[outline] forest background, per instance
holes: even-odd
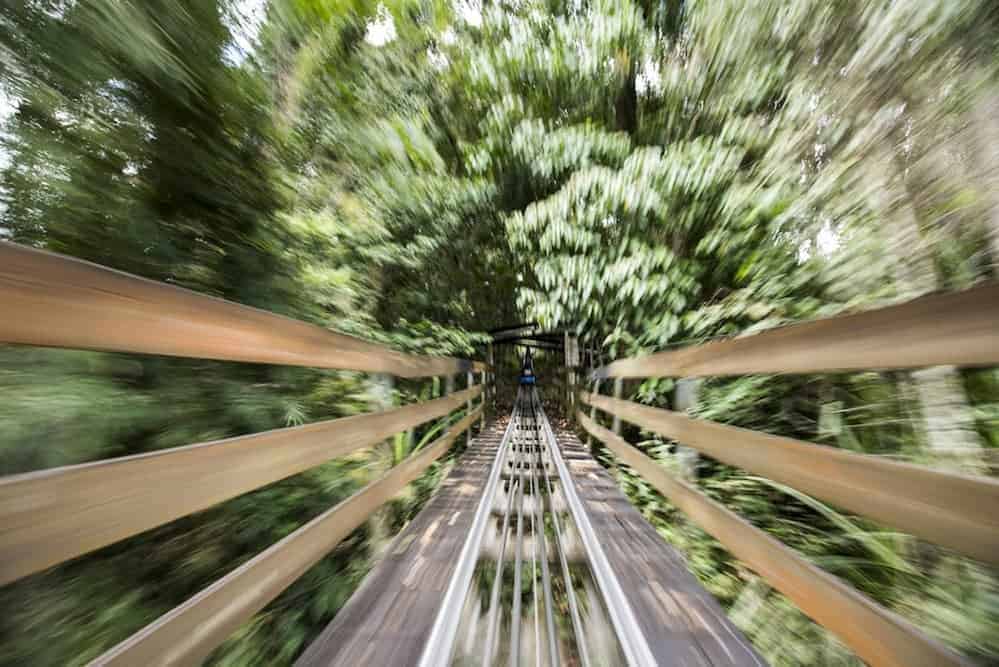
[[[308,321],[408,351],[481,357],[488,329],[524,320],[575,332],[605,360],[899,301],[996,279],[999,257],[999,8],[986,0],[607,1],[273,0],[269,3],[225,0],[26,0],[0,8],[0,239],[44,248]],[[440,379],[386,385],[364,374],[102,353],[0,347],[0,474],[11,474],[192,443],[357,413],[440,394]],[[0,665],[82,665],[321,512],[427,441],[437,424],[281,482],[0,589]],[[702,382],[692,411],[701,417],[877,455],[995,476],[999,443],[999,373],[935,368],[924,371],[725,379]],[[983,663],[999,664],[999,578],[994,570],[707,459],[679,465],[675,445],[626,428],[626,435],[667,466],[686,469],[705,491],[826,569],[948,644]],[[627,470],[617,470],[619,483],[774,665],[854,665],[860,661]],[[208,661],[216,665],[290,664],[350,596],[387,540],[416,513],[448,467],[445,463],[420,480],[222,645]],[[661,407],[674,402],[674,380],[628,383],[627,396]]]

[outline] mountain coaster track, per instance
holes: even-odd
[[[708,592],[695,581],[682,558],[643,518],[569,429],[552,430],[534,388],[521,390],[511,418],[486,419],[487,398],[495,395],[495,370],[483,362],[405,354],[308,324],[64,256],[4,242],[0,244],[0,313],[0,343],[351,370],[410,378],[466,376],[463,391],[377,412],[0,478],[0,584],[7,584],[349,454],[436,419],[446,418],[447,431],[367,485],[95,658],[97,665],[196,665],[449,450],[459,436],[481,423],[479,432],[422,512],[407,526],[333,621],[299,659],[299,665],[417,664],[758,665],[763,662]],[[601,380],[913,369],[936,365],[989,366],[999,365],[999,285],[988,284],[953,294],[937,294],[880,309],[787,326],[757,334],[622,360],[591,371],[592,393],[571,388],[571,400],[591,407],[570,417],[754,572],[872,665],[927,667],[969,664],[962,656],[735,514],[598,422],[597,410],[745,471],[769,478],[825,502],[991,565],[999,562],[999,482],[983,475],[959,474],[721,424],[674,411],[599,394]]]

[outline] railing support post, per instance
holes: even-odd
[[[565,358],[565,364],[567,369],[568,399],[569,415],[575,415],[576,395],[576,369],[579,365],[580,361],[578,336],[570,335],[567,330],[564,336]]]
[[[473,386],[474,382],[474,374],[472,371],[468,371],[466,376],[467,380],[467,387],[469,388]],[[467,432],[467,445],[471,445],[473,437],[472,432],[472,426],[470,425]],[[466,414],[471,414],[473,407],[472,400],[470,397],[467,402],[466,410]]]
[[[495,380],[495,368],[494,346],[490,341],[487,351],[487,358],[488,370],[483,377],[488,377],[488,392],[485,385],[484,390],[483,405],[485,406],[487,398],[491,409],[495,410],[496,389]]]
[[[588,432],[587,436],[588,440],[587,444],[591,454],[595,451],[596,440],[594,439],[593,435]],[[594,379],[592,386],[592,393],[598,395],[600,391],[600,385],[601,383],[599,379]],[[594,421],[596,420],[596,407],[591,404],[589,418]]]
[[[486,420],[487,392],[486,394],[488,371],[483,370],[480,375],[480,380],[483,392],[481,398],[481,403],[482,409],[480,423],[480,435],[484,432]]]
[[[454,392],[455,388],[455,375],[448,374],[444,379],[443,396],[447,396]],[[445,418],[445,431],[453,422],[453,414],[449,413]]]

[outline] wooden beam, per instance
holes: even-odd
[[[539,331],[535,329],[526,329],[524,330],[516,330],[492,336],[492,341],[496,343],[519,339],[527,339],[545,341],[547,342],[562,341],[563,331]]]
[[[937,471],[927,468],[693,418],[678,413],[584,392],[580,399],[603,411],[694,448],[720,461],[783,483],[842,508],[992,564],[999,564],[999,480]]]
[[[579,410],[578,419],[585,430],[598,439],[703,529],[799,607],[804,613],[835,634],[863,660],[874,667],[941,667],[966,665],[970,663],[899,616],[883,608],[839,579],[810,563],[795,552],[703,494],[693,486],[674,477],[653,460],[607,429],[602,427]]]
[[[505,345],[518,346],[531,349],[554,350],[563,350],[563,345],[554,343],[534,342],[525,342],[520,339],[514,339],[497,342],[496,345]]]
[[[991,284],[956,293],[931,295],[902,304],[862,313],[845,315],[787,326],[740,338],[721,340],[645,356],[618,360],[596,371],[600,378],[686,377],[735,375],[761,373],[781,374],[915,368],[941,365],[986,366],[999,364],[999,285]]]
[[[432,444],[393,468],[385,475],[305,525],[93,661],[91,665],[149,666],[199,664],[238,627],[265,606],[364,522],[375,510],[393,497],[447,451],[457,437],[480,416],[477,411],[466,416]]]
[[[537,322],[523,322],[490,329],[485,332],[493,335],[510,331],[526,329],[533,329],[538,327]]]
[[[461,359],[409,355],[297,320],[146,279],[84,261],[7,242],[0,243],[0,343],[152,354],[268,364],[304,366],[387,373],[403,377],[419,377],[480,370],[482,365]]]
[[[0,478],[0,585],[137,534],[311,468],[339,456],[375,444],[396,433],[451,412],[482,392],[478,385],[447,397],[378,413],[366,414],[120,458]]]

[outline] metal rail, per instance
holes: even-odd
[[[405,377],[420,377],[483,370],[484,364],[459,359],[409,355],[307,323],[61,255],[0,241],[0,334],[0,343],[153,354],[220,360],[378,372]]]
[[[515,425],[515,420],[511,417],[496,453],[491,471],[473,521],[472,525],[461,552],[457,566],[451,579],[419,663],[420,667],[440,667],[446,665],[451,655],[463,604],[474,573],[477,555],[480,551],[485,531],[487,518],[491,512],[491,502],[500,480],[503,463],[508,452],[508,447]]]
[[[901,529],[986,562],[999,563],[999,480],[937,471],[928,468],[692,418],[682,414],[618,399],[583,392],[580,399],[585,403],[698,450],[728,464],[780,481],[850,511]]]
[[[545,610],[546,632],[549,663],[552,667],[561,664],[554,613],[552,582],[546,540],[544,539],[545,527],[544,515],[541,499],[541,486],[538,475],[548,476],[547,470],[543,465],[532,472],[533,500],[537,532],[532,536],[538,547],[542,579],[542,596]],[[530,405],[533,409],[536,390],[532,387],[525,390]],[[541,460],[539,443],[535,439],[531,447],[537,455],[537,460]],[[532,428],[536,429],[533,410],[531,410]],[[540,626],[536,626],[536,631],[539,635],[538,641],[540,644]]]
[[[612,624],[628,665],[655,665],[652,653],[592,528],[534,388],[522,388],[471,528],[420,661],[421,667],[443,667],[455,660],[473,659],[485,667],[503,659],[515,666],[522,663],[520,653],[525,640],[521,625],[524,574],[529,578],[534,617],[532,650],[539,664],[560,665],[572,657],[565,655],[560,643],[566,640],[565,628],[570,626],[579,665],[595,664],[586,645],[585,631],[567,558],[566,521],[571,521],[580,533],[586,560],[603,598],[590,603],[607,605]],[[473,576],[482,557],[484,536],[491,521],[499,521],[499,547],[495,572],[490,571],[490,591],[481,654],[455,656],[455,644],[461,612],[469,599]],[[509,559],[514,569],[511,609],[502,609],[504,573]],[[511,613],[508,659],[500,654],[499,632],[507,613]],[[499,512],[492,512],[503,471],[508,471],[508,493]],[[530,564],[524,557],[524,531],[530,525],[531,553]],[[546,543],[545,501],[551,524],[552,545]],[[569,608],[561,626],[556,620],[556,605]],[[553,582],[561,577],[561,601],[556,599]],[[530,490],[531,506],[525,517],[524,495]],[[556,482],[565,502],[555,506]],[[478,614],[478,607],[473,605],[472,614]]]
[[[482,393],[479,385],[446,397],[379,413],[366,414],[126,457],[0,478],[0,585],[147,530],[298,473],[361,448],[369,447],[392,435],[451,412]]]
[[[542,426],[545,437],[549,443],[548,448],[559,476],[570,513],[578,529],[597,584],[601,591],[628,665],[632,667],[653,667],[657,663],[617,577],[612,568],[573,484],[571,476],[562,456],[548,420],[544,417]]]
[[[616,361],[596,371],[596,378],[638,378],[663,376],[686,377],[764,373],[782,374],[928,367],[938,365],[983,366],[999,364],[999,285],[987,285],[956,293],[931,295],[902,304],[857,314],[851,314],[786,326],[746,337],[716,341],[660,353]]]
[[[522,572],[524,536],[524,490],[523,473],[521,469],[521,479],[518,485],[517,502],[517,528],[514,573],[513,601],[511,615],[510,650],[510,667],[519,667],[519,658],[521,619],[521,610],[523,593],[522,584]]]
[[[428,447],[393,468],[384,476],[308,523],[211,586],[93,661],[90,665],[186,665],[199,663],[245,621],[261,609],[365,521],[376,509],[389,500],[445,453],[460,434],[479,418],[481,408],[466,416]]]
[[[554,492],[550,476],[545,473],[544,478],[547,491],[546,497],[549,504],[549,510],[555,532],[555,538],[563,579],[566,583],[571,619],[576,637],[580,639],[579,643],[580,659],[583,667],[587,667],[591,664],[586,645],[582,640],[583,628],[566,556],[566,546],[560,518],[553,505]],[[576,498],[572,485],[571,478],[558,450],[558,444],[552,433],[535,389],[532,393],[532,407],[538,439],[545,441],[546,447],[536,447],[537,459],[540,463],[545,455],[551,459],[558,473],[566,497]],[[585,513],[581,505],[574,505],[569,501],[569,507],[578,526],[581,520],[586,520]],[[587,551],[591,561],[594,555],[588,544]],[[581,512],[581,517],[576,514],[577,509]],[[595,543],[595,548],[599,548],[599,543]]]
[[[790,549],[703,494],[694,487],[672,476],[658,464],[609,430],[600,426],[579,410],[577,418],[585,430],[599,440],[702,528],[717,539],[737,557],[758,573],[775,588],[783,593],[805,613],[838,636],[865,661],[873,665],[888,665],[896,667],[944,667],[970,664],[942,644],[930,638],[900,617],[876,604],[840,580],[808,562]]]
[[[509,482],[509,491],[501,529],[501,539],[497,569],[493,582],[487,619],[486,630],[487,636],[482,658],[482,667],[488,667],[492,662],[499,622],[497,618],[506,550],[510,529],[510,523],[511,511],[516,498],[523,487],[523,471],[520,459],[515,459],[515,471]]]

